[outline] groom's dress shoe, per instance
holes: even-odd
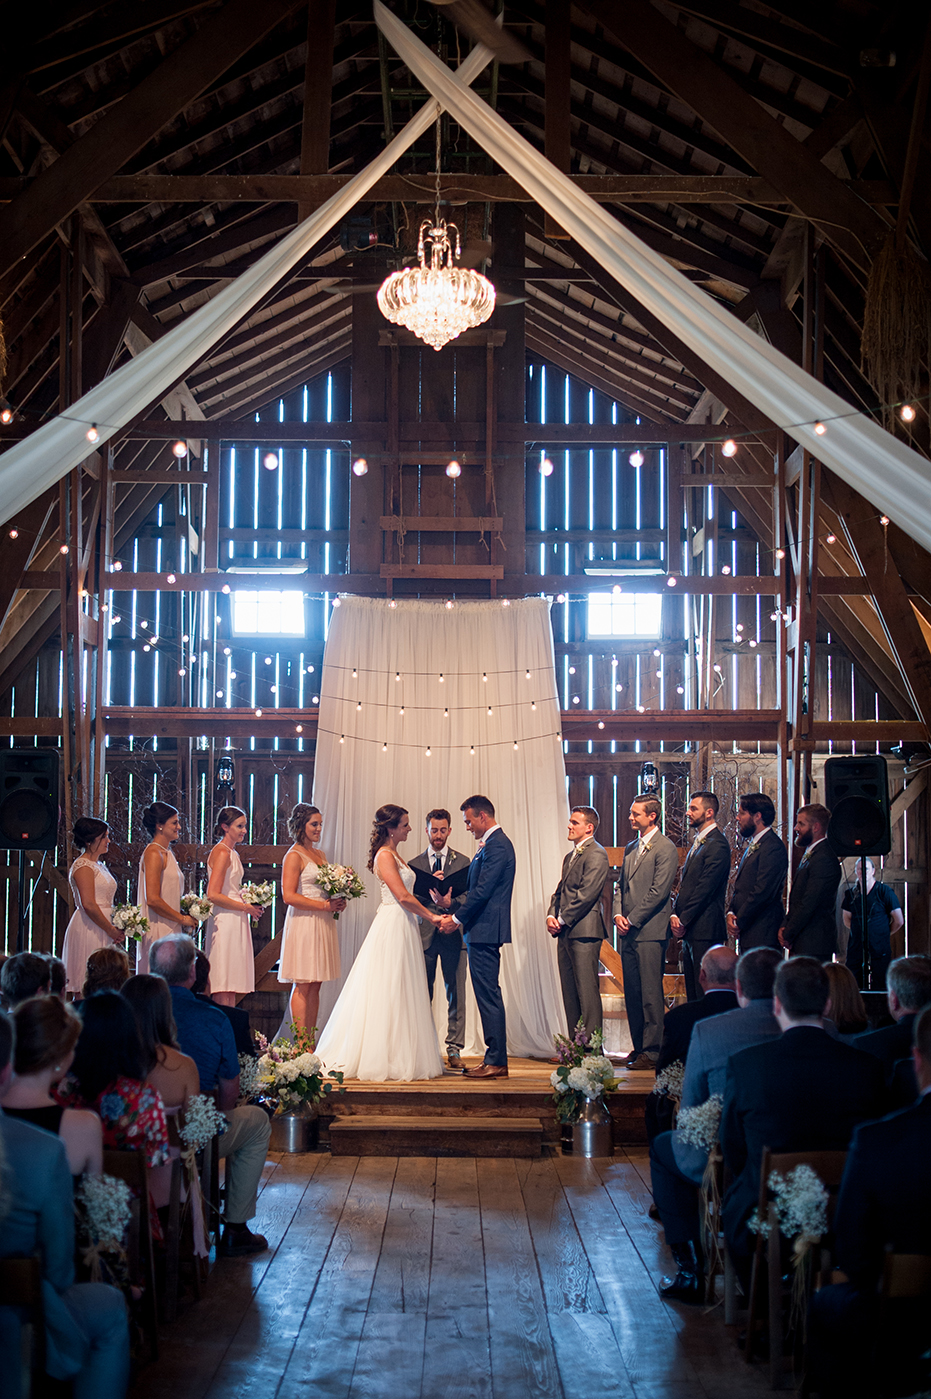
[[[505,1066],[498,1066],[487,1064],[483,1064],[463,1071],[466,1077],[480,1079],[495,1079],[508,1077],[508,1068]]]

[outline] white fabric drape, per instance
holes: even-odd
[[[470,91],[378,0],[373,0],[377,24],[408,67],[496,162],[523,186],[547,213],[648,309],[740,393],[891,518],[907,534],[931,551],[931,463],[867,418],[853,413],[850,405],[765,342],[674,269],[584,193]],[[813,432],[816,421],[827,425],[823,437]]]
[[[542,599],[501,602],[457,602],[450,611],[442,603],[344,598],[333,614],[324,655],[313,798],[325,817],[321,844],[329,859],[353,865],[366,880],[370,897],[351,903],[339,920],[343,975],[347,973],[377,908],[377,881],[365,870],[374,811],[388,801],[408,809],[413,830],[401,853],[410,859],[425,848],[424,819],[431,807],[446,807],[453,817],[452,846],[472,857],[475,843],[462,824],[459,808],[465,797],[481,792],[494,802],[499,821],[516,847],[517,869],[512,906],[512,944],[503,949],[501,982],[506,1006],[509,1050],[512,1054],[546,1056],[552,1052],[552,1033],[565,1028],[553,943],[545,928],[546,908],[566,850],[567,797],[548,603]],[[331,982],[322,988],[320,1025],[324,1024],[339,987]],[[437,1018],[444,1030],[442,973],[438,971]]]
[[[101,447],[180,379],[271,290],[318,241],[341,220],[416,139],[431,127],[436,115],[436,105],[429,101],[375,160],[246,271],[164,337],[153,343],[61,414],[0,456],[0,521],[8,520],[85,459],[91,450],[86,437],[88,426],[96,424]],[[474,80],[493,57],[487,49],[477,45],[458,71],[466,83]]]

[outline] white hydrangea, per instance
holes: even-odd
[[[568,1077],[568,1084],[570,1088],[581,1093],[589,1100],[599,1097],[602,1091],[602,1084],[596,1080],[584,1067],[579,1066],[570,1070]]]
[[[298,1074],[308,1076],[322,1072],[322,1062],[316,1054],[307,1052],[300,1055],[290,1062],[297,1068]]]
[[[559,1094],[563,1094],[569,1091],[569,1084],[560,1078],[558,1072],[554,1070],[551,1074],[550,1081],[553,1088]]]

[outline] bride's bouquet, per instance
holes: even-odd
[[[318,867],[315,878],[318,885],[330,899],[340,898],[350,901],[357,898],[366,896],[367,892],[362,880],[352,867],[327,863]],[[340,912],[335,912],[333,916],[335,920],[339,920]]]
[[[149,929],[149,919],[142,914],[141,909],[138,905],[125,904],[114,907],[111,917],[112,924],[121,932],[125,932],[130,939],[139,942]]]
[[[270,881],[256,883],[248,882],[241,885],[240,896],[243,902],[251,906],[263,909],[272,905],[275,893],[275,884]]]
[[[189,893],[182,896],[180,901],[181,909],[184,913],[192,917],[198,922],[203,922],[209,917],[213,909],[213,903],[205,896]]]

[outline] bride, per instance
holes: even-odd
[[[342,1069],[346,1077],[370,1081],[411,1081],[442,1076],[443,1068],[428,989],[418,917],[436,925],[440,917],[413,898],[414,873],[397,852],[411,830],[407,810],[388,803],[375,812],[368,868],[378,876],[382,901],[315,1049],[328,1069]]]

